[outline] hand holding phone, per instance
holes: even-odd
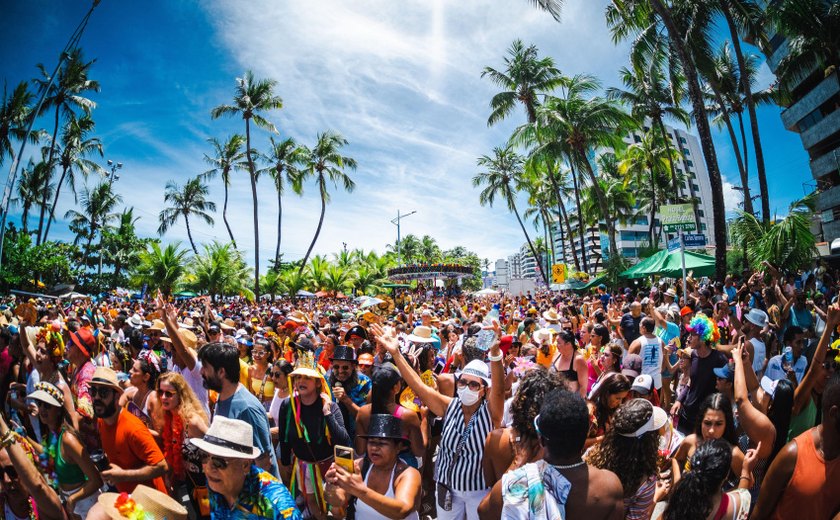
[[[334,460],[335,464],[343,468],[351,474],[355,472],[355,467],[354,463],[355,455],[353,448],[339,445],[334,446]]]

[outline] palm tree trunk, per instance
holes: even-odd
[[[649,230],[650,243],[655,248],[657,248],[658,244],[657,238],[654,232],[655,225],[655,216],[657,208],[656,191],[656,187],[653,169],[650,169],[651,177],[651,196]]]
[[[584,221],[582,216],[582,212],[578,179],[574,166],[570,160],[570,170],[572,175],[573,185],[577,208],[580,243],[581,250],[579,251],[582,258],[582,264],[584,272],[588,272],[588,260],[585,247],[584,226]],[[577,256],[574,251],[574,246],[573,249],[573,256]]]
[[[753,205],[748,183],[749,181],[748,174],[743,163],[741,156],[740,147],[730,118],[727,116],[724,118],[730,139],[732,142],[737,164],[739,169],[743,195],[744,197],[743,204],[744,212],[754,215]]]
[[[568,229],[567,239],[573,241],[568,219],[562,198],[556,178],[554,176],[553,166],[549,164],[547,159],[547,165],[548,175],[557,199],[559,214],[565,218],[566,225]],[[576,270],[580,272],[580,264],[577,255],[573,255]],[[566,257],[565,244],[565,240],[563,243],[563,250],[564,262]]]
[[[49,187],[49,183],[52,172],[52,167],[58,128],[59,124],[59,107],[56,105],[54,128],[46,170],[41,201],[41,205],[38,230],[37,233],[36,245],[40,245],[42,241],[41,237],[43,228],[45,212],[47,204],[47,195]]]
[[[736,114],[738,119],[740,135],[742,147],[742,154],[744,161],[744,168],[749,177],[749,156],[748,147],[746,139],[745,129],[743,119],[743,107],[741,107],[741,110],[737,111]]]
[[[722,188],[722,181],[710,128],[695,67],[688,53],[680,31],[671,15],[670,11],[661,0],[651,0],[651,7],[662,20],[670,36],[670,40],[682,65],[689,91],[689,95],[708,172],[712,194],[716,268],[716,279],[722,282],[726,273],[726,246],[727,238],[726,234],[725,211]]]
[[[254,239],[254,243],[255,249],[254,253],[255,261],[255,287],[254,294],[256,299],[259,300],[260,293],[259,288],[259,238],[258,215],[258,203],[256,181],[256,175],[251,152],[251,148],[249,119],[246,118],[246,152],[248,160],[251,187],[252,191],[253,213]]]
[[[234,237],[226,215],[228,203],[229,193],[228,185],[225,183],[224,190],[223,218],[223,220],[230,237],[234,248],[237,248],[236,242]]]
[[[277,243],[275,253],[274,268],[279,270],[280,254],[280,250],[282,235],[282,196],[278,190],[278,220]]]
[[[55,217],[55,211],[60,194],[61,188],[68,170],[67,165],[62,169],[62,173],[58,182],[56,186],[56,192],[54,198],[47,221],[46,226],[43,237],[43,242],[47,241],[48,234],[50,230],[51,224]]]
[[[566,238],[563,244],[564,256],[564,261],[566,256],[566,246],[569,241],[572,245],[572,257],[577,271],[580,271],[580,264],[578,256],[574,254],[574,240],[567,212],[565,206],[561,199],[560,206],[561,210],[563,219],[566,227]]]
[[[188,238],[195,255],[198,255],[198,252],[193,240],[191,233],[191,229],[190,227],[187,213],[184,213],[185,222],[186,228],[188,234]]]
[[[609,206],[605,195],[596,177],[591,165],[587,159],[585,150],[578,148],[577,153],[582,163],[585,164],[585,169],[592,184],[592,188],[597,198],[601,213],[606,225],[609,243],[609,257],[611,258],[618,254],[616,241],[615,226],[609,211]]]
[[[299,274],[303,271],[320,233],[322,225],[324,220],[326,203],[324,182],[323,178],[319,178],[319,186],[321,189],[321,211],[318,225],[313,239],[299,268]]]
[[[671,174],[672,188],[674,191],[672,201],[676,202],[682,195],[682,187],[678,180],[672,154],[671,142],[663,121],[661,117],[655,117],[655,124],[659,129],[665,144]]]
[[[514,213],[529,246],[529,248],[535,260],[537,260],[539,257],[535,248],[521,218],[514,203],[512,207]],[[544,271],[541,273],[544,282],[548,287],[548,279],[546,274]]]
[[[551,226],[549,226],[549,236],[551,247],[551,255],[552,263],[557,263],[556,254],[556,245],[555,238],[554,234],[551,229]],[[547,219],[551,219],[550,211],[546,207],[545,212]],[[558,219],[558,229],[560,229],[560,223]]]
[[[729,7],[729,2],[725,0],[722,4],[724,14],[728,25],[740,73],[741,88],[744,94],[749,115],[754,148],[756,159],[760,193],[762,200],[762,220],[764,224],[768,224],[770,220],[769,195],[766,176],[766,172],[755,105],[752,94],[740,41]]]
[[[82,260],[83,264],[85,267],[85,272],[87,269],[87,262],[89,258],[90,245],[91,245],[93,237],[95,236],[96,226],[94,221],[91,224],[89,237],[88,238],[84,250],[84,254]]]
[[[30,206],[25,204],[23,207],[21,219],[22,223],[22,231],[24,235],[28,235],[28,217]]]

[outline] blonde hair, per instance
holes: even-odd
[[[191,389],[182,375],[172,372],[167,372],[158,377],[156,390],[160,393],[160,385],[165,382],[174,388],[176,394],[179,398],[179,403],[178,412],[186,428],[193,418],[200,417],[206,424],[209,423],[207,415],[204,409],[193,390]],[[165,412],[161,406],[157,406],[155,412],[155,421],[160,429],[165,423]]]

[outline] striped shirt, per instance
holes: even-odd
[[[463,434],[467,427],[465,423],[461,400],[455,397],[449,404],[445,413],[443,421],[443,428],[435,470],[435,480],[450,487],[454,491],[464,492],[479,491],[487,489],[482,468],[482,461],[486,436],[492,429],[492,421],[486,399],[482,402],[474,414],[473,426],[454,464],[453,459],[458,449]]]

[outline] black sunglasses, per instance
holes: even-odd
[[[108,397],[112,395],[115,390],[110,388],[104,387],[99,387],[92,385],[89,388],[88,392],[91,397],[96,398],[97,396],[102,397]]]
[[[199,463],[203,465],[210,462],[215,470],[225,470],[228,466],[228,462],[226,459],[219,457],[210,455],[209,453],[203,452],[199,452]]]
[[[281,377],[284,375],[282,371],[275,371],[271,373],[272,377]]]
[[[462,379],[458,379],[457,384],[458,388],[463,388],[468,386],[470,390],[475,391],[479,391],[482,387],[482,383],[475,381],[467,381]]]

